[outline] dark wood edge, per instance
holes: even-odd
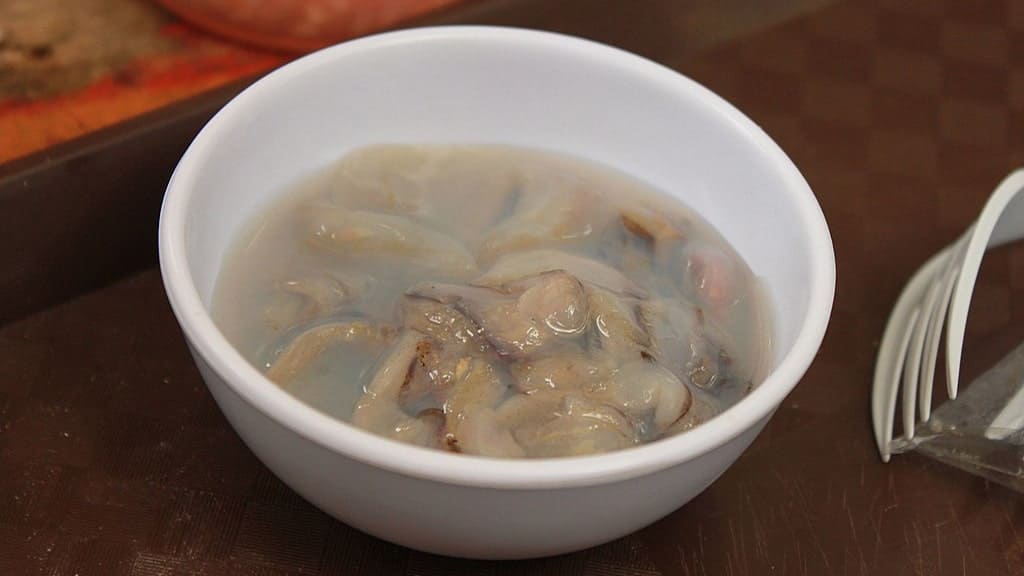
[[[100,287],[116,279],[156,264],[156,228],[163,191],[176,163],[197,132],[228,100],[255,80],[254,76],[0,166],[0,272],[0,325],[34,311]]]

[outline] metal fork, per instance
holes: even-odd
[[[904,288],[889,318],[881,343],[875,369],[872,399],[872,413],[875,437],[883,462],[890,460],[897,400],[902,383],[902,408],[903,438],[913,439],[918,412],[923,423],[930,417],[932,392],[936,361],[942,329],[946,327],[946,371],[947,393],[951,400],[957,396],[961,358],[969,305],[985,249],[1024,238],[1024,169],[1018,169],[1003,180],[989,198],[977,220],[960,238],[927,261],[915,274]]]

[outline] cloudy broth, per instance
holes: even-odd
[[[214,294],[213,317],[230,342],[250,361],[284,389],[320,411],[392,439],[447,451],[499,457],[555,457],[617,450],[691,429],[739,400],[763,379],[770,362],[769,315],[755,275],[712,226],[682,203],[625,174],[583,160],[551,152],[497,145],[387,145],[358,149],[290,191],[245,226],[224,261]]]

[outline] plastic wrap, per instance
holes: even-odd
[[[965,388],[956,400],[948,400],[932,413],[931,418],[921,425],[915,438],[894,440],[891,447],[894,453],[917,451],[935,459],[1024,493],[1024,344],[1022,344]]]

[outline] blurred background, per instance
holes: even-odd
[[[306,52],[350,38],[392,28],[452,21],[515,24],[528,27],[553,28],[622,46],[653,58],[679,52],[681,47],[696,50],[828,4],[833,0],[801,0],[754,2],[731,0],[691,0],[683,10],[677,0],[614,0],[597,3],[583,0],[250,0],[5,0],[0,3],[0,163],[10,160],[226,83],[260,74]]]

